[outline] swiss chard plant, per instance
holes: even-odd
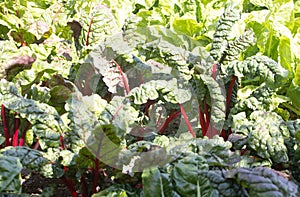
[[[238,2],[220,0],[202,1],[155,1],[97,1],[17,0],[0,2],[0,101],[1,107],[0,148],[0,193],[4,195],[31,196],[21,188],[28,178],[23,174],[24,169],[37,173],[49,179],[60,179],[68,190],[70,196],[219,196],[299,196],[300,170],[300,139],[299,68],[300,4],[291,0],[279,1],[266,1],[246,0]],[[40,196],[55,195],[44,188]]]

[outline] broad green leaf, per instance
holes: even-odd
[[[173,190],[175,189],[173,185],[172,184],[172,180],[170,176],[170,174],[160,172],[157,167],[156,169],[155,167],[153,168],[147,169],[143,171],[142,177],[143,183],[143,196],[145,197],[158,196],[171,197],[179,196],[179,194],[175,191]]]
[[[208,180],[204,177],[198,174],[198,171],[207,170],[210,168],[207,164],[205,159],[201,156],[194,155],[190,155],[190,156],[185,157],[174,164],[174,168],[172,172],[171,176],[174,182],[174,186],[176,191],[182,196],[184,195],[195,196],[209,196],[212,194],[213,190],[212,190]]]
[[[85,9],[79,10],[78,16],[79,22],[80,22],[82,27],[81,42],[81,46],[94,46],[102,41],[107,37],[110,36],[118,31],[114,16],[113,16],[111,11],[107,6],[99,4],[97,4],[93,2],[89,2],[90,6],[89,4]]]
[[[133,197],[137,197],[141,196],[140,193],[141,192],[137,189],[132,187],[131,185],[127,184],[115,184],[105,189],[98,193],[92,195],[92,197],[129,197],[129,196]]]
[[[278,63],[275,61],[266,56],[256,55],[254,56],[249,57],[243,61],[232,61],[229,65],[225,67],[221,67],[222,71],[225,73],[230,75],[230,73],[247,81],[258,81],[261,83],[265,82],[268,86],[272,88],[276,88],[280,86],[284,83],[286,83],[289,72]]]
[[[0,151],[2,155],[9,157],[9,156],[13,157],[18,158],[21,163],[23,167],[33,170],[40,173],[41,174],[46,177],[53,178],[58,178],[62,176],[64,172],[60,167],[55,165],[56,164],[52,164],[52,162],[44,157],[42,152],[26,147],[6,147]]]
[[[22,117],[27,119],[32,125],[32,129],[39,139],[43,149],[49,146],[53,146],[56,147],[60,145],[60,138],[62,130],[64,127],[63,123],[55,108],[44,103],[40,103],[40,102],[22,97],[19,93],[17,89],[14,84],[3,79],[2,79],[0,83],[0,100],[7,108],[12,110],[18,113]]]
[[[282,36],[280,37],[279,48],[279,61],[281,65],[291,73],[292,73],[293,69],[293,64],[292,66],[293,60],[291,49],[292,50],[290,43],[291,42],[289,38],[284,36]]]
[[[0,193],[4,193],[5,192],[19,194],[21,193],[21,175],[22,165],[19,159],[19,158],[13,156],[5,155],[0,154],[0,169],[1,173],[0,182]]]
[[[284,140],[289,137],[289,133],[287,128],[283,125],[283,121],[280,116],[273,112],[258,111],[254,111],[250,116],[249,120],[245,118],[245,113],[242,112],[235,115],[233,115],[233,127],[232,129],[235,133],[240,134],[247,136],[248,146],[259,156],[265,159],[271,159],[275,163],[286,163],[289,159],[287,153],[287,149]]]
[[[108,165],[115,167],[118,160],[118,156],[121,148],[116,139],[117,139],[117,127],[108,128],[102,127],[92,111],[89,110],[87,105],[83,101],[81,92],[76,92],[72,94],[72,96],[67,102],[66,109],[68,113],[70,121],[70,126],[71,130],[65,134],[69,140],[69,143],[65,145],[69,147],[76,153],[80,153],[79,152],[83,147],[87,147],[92,154],[96,157],[102,162]]]
[[[270,196],[281,196],[279,197],[287,196],[291,196],[296,197],[298,192],[298,187],[296,184],[284,177],[278,172],[269,168],[261,167],[255,168],[239,168],[226,171],[216,170],[205,171],[200,173],[207,177],[210,182],[212,187],[218,190],[220,194],[227,197],[234,196],[256,196],[261,197]]]
[[[295,82],[293,81],[287,91],[287,96],[289,96],[290,100],[291,98],[292,104],[295,108],[296,106],[296,109],[300,109],[300,100],[298,99],[300,95],[300,86],[295,84]]]
[[[173,29],[178,32],[189,36],[191,37],[195,37],[199,35],[201,32],[201,30],[203,27],[204,26],[198,23],[194,19],[188,18],[178,18],[180,17],[173,19]]]

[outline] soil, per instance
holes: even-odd
[[[22,185],[22,193],[28,193],[26,194],[34,195],[41,194],[47,190],[47,188],[52,187],[54,188],[52,197],[67,197],[71,196],[71,194],[62,181],[63,180],[57,179],[52,179],[46,178],[34,172],[24,169],[22,172],[22,178],[26,178],[26,180]]]

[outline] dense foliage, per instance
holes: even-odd
[[[142,1],[122,0],[107,1],[19,0],[0,0],[0,101],[1,107],[0,148],[0,194],[6,196],[31,196],[22,191],[22,184],[28,177],[21,176],[22,170],[26,169],[49,178],[62,180],[73,196],[212,196],[299,196],[300,174],[300,2],[291,0],[246,0],[242,1],[210,0],[201,1],[195,0],[146,0]],[[40,196],[54,196],[53,190],[44,188]]]

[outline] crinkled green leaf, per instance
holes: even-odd
[[[176,190],[180,195],[201,196],[209,196],[213,191],[211,188],[208,180],[197,173],[200,170],[208,170],[209,168],[204,158],[200,156],[192,155],[185,157],[177,162],[176,164],[175,162],[174,168],[171,175],[173,179]]]
[[[82,46],[94,46],[98,43],[102,41],[107,37],[118,31],[114,16],[113,16],[111,11],[107,6],[90,2],[90,5],[85,8],[89,10],[80,10],[80,12],[78,15],[82,28],[82,39],[81,37]]]
[[[211,48],[210,53],[214,59],[214,60],[219,61],[220,57],[221,59],[222,54],[227,46],[228,40],[228,38],[232,29],[233,24],[240,18],[240,13],[238,9],[234,7],[230,6],[228,6],[221,17],[218,22],[218,25],[214,34],[214,36]]]
[[[221,59],[223,61],[219,62],[223,64],[229,63],[234,60],[239,59],[240,53],[244,51],[247,47],[253,45],[255,42],[254,32],[250,29],[247,29],[240,37],[235,40],[231,42],[229,42],[227,47],[223,53]]]
[[[232,61],[227,67],[223,68],[223,72],[229,74],[229,73],[241,78],[245,78],[248,81],[253,81],[257,80],[262,83],[262,82],[266,82],[267,85],[274,88],[279,87],[283,82],[284,84],[286,80],[288,75],[288,71],[275,61],[265,56],[257,55],[245,59],[244,61]]]
[[[60,145],[60,141],[59,140],[62,130],[64,127],[63,123],[55,108],[44,103],[40,103],[40,102],[25,98],[20,95],[17,89],[14,84],[3,79],[2,79],[0,83],[0,100],[7,108],[12,110],[18,113],[22,117],[26,118],[32,125],[32,129],[39,139],[42,144],[42,148],[46,148],[48,146],[52,146],[56,147]]]
[[[27,147],[6,147],[6,148],[0,150],[1,154],[2,154],[6,156],[10,156],[18,158],[22,165],[22,166],[40,173],[46,177],[53,178],[58,178],[62,176],[64,172],[63,171],[60,167],[55,165],[56,164],[52,164],[50,160],[46,159],[43,155],[43,153],[37,150],[31,149]]]
[[[231,170],[225,171],[215,170],[199,172],[207,177],[210,182],[212,187],[216,189],[224,196],[262,196],[260,197],[269,196],[276,196],[280,197],[287,196],[297,196],[298,192],[298,186],[294,182],[290,181],[284,177],[274,170],[267,168],[261,167],[256,168],[239,168]]]
[[[287,129],[283,124],[282,118],[274,112],[255,111],[250,115],[249,119],[250,120],[246,119],[245,113],[242,112],[233,116],[233,126],[232,130],[237,133],[240,133],[247,136],[248,144],[249,148],[253,149],[257,155],[261,157],[266,159],[270,159],[276,163],[284,163],[288,162],[287,148],[284,143],[285,138],[289,137],[289,133]]]
[[[207,86],[211,100],[211,118],[210,116],[211,123],[213,127],[219,130],[221,130],[223,126],[226,114],[225,115],[226,110],[225,109],[225,100],[226,100],[225,96],[226,96],[224,88],[223,82],[219,80],[216,80],[212,77],[207,75],[201,74],[201,78],[206,86]]]
[[[87,147],[92,153],[104,163],[111,166],[115,166],[118,159],[118,155],[120,151],[120,147],[118,143],[117,136],[116,127],[101,127],[100,123],[93,113],[84,102],[81,93],[77,91],[78,92],[73,93],[71,98],[67,102],[66,109],[68,113],[70,121],[70,125],[71,131],[66,133],[67,138],[69,141],[65,144],[73,150],[73,152],[78,153],[83,147]]]
[[[145,103],[149,100],[147,99],[154,100],[159,99],[159,98],[163,99],[168,102],[176,104],[179,103],[183,103],[191,99],[191,93],[189,89],[185,89],[178,84],[179,82],[174,78],[169,79],[171,80],[153,80],[149,82],[142,84],[138,87],[135,88],[131,90],[128,96],[132,98],[134,103],[140,105]]]
[[[135,126],[135,122],[139,120],[138,119],[139,113],[138,112],[131,104],[126,98],[119,96],[114,96],[112,100],[106,105],[105,109],[102,113],[100,117],[99,116],[101,124],[112,124],[118,129],[116,134],[120,137],[124,135],[124,132],[127,133],[131,132],[132,128]]]
[[[166,197],[170,196],[171,197],[180,196],[175,190],[174,192],[174,187],[172,184],[172,180],[169,173],[163,173],[158,170],[158,168],[151,168],[143,171],[142,177],[143,183],[143,195],[144,197],[159,196],[166,196]]]
[[[13,156],[7,155],[2,155],[1,153],[0,158],[0,169],[1,173],[0,182],[0,192],[2,193],[6,192],[20,194],[21,192],[21,175],[22,165],[19,159],[19,158]]]
[[[196,154],[200,155],[204,158],[206,159],[206,163],[209,165],[214,166],[226,166],[230,164],[234,163],[236,158],[234,154],[231,150],[232,144],[228,141],[225,142],[223,138],[218,136],[213,137],[215,138],[210,139],[206,138],[202,139],[201,138],[193,139],[188,139],[184,136],[181,137],[184,139],[180,139],[176,141],[171,143],[168,147],[169,152],[174,158],[181,157],[181,154]]]

